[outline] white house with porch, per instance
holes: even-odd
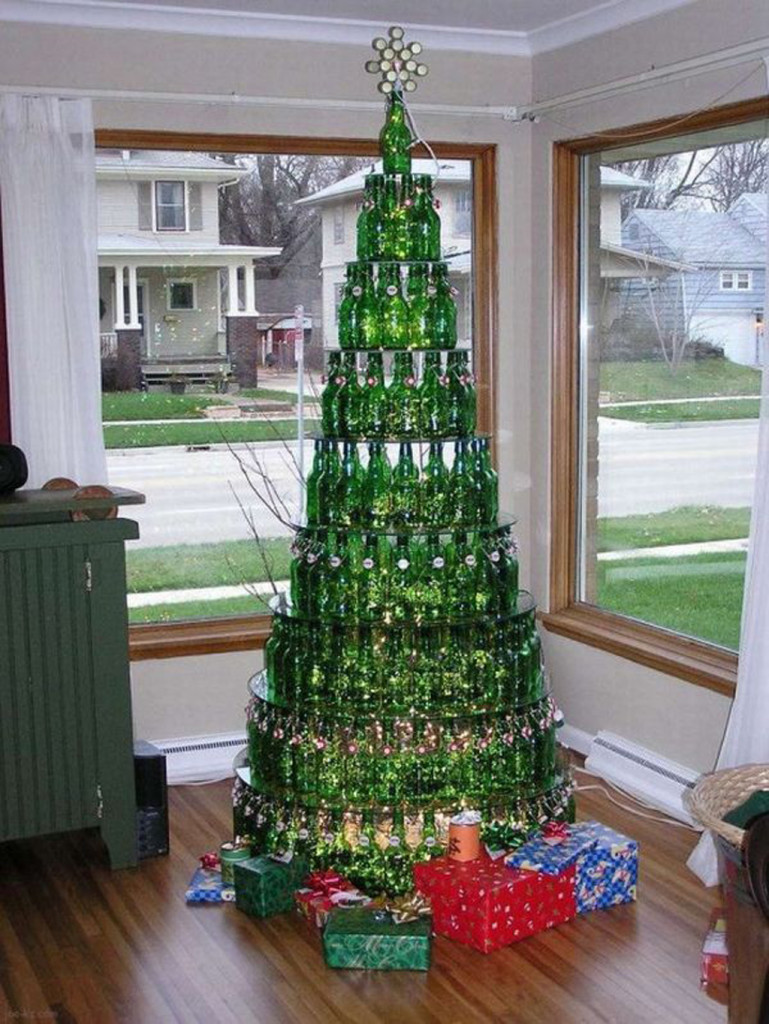
[[[277,247],[221,244],[220,239],[219,190],[233,186],[248,170],[231,165],[210,154],[181,152],[101,149],[97,153],[98,253],[102,357],[133,354],[123,386],[134,386],[138,372],[137,359],[145,376],[160,378],[175,372],[202,378],[239,360],[244,371],[257,351],[258,339],[255,261],[281,253]]]

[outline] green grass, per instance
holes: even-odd
[[[248,389],[241,389],[238,393],[238,398],[242,397],[271,400],[277,402],[288,402],[296,405],[298,398],[297,393],[289,391],[283,390],[263,388],[252,388]],[[306,395],[306,400],[310,400],[312,396]]]
[[[211,396],[194,394],[175,395],[163,392],[135,392],[107,392],[102,394],[102,417],[104,422],[125,420],[129,421],[204,418],[204,409],[212,405],[222,404],[220,400]]]
[[[597,603],[603,608],[656,625],[733,649],[739,646],[740,626],[746,558],[744,553],[704,553],[680,558],[643,558],[599,563]]]
[[[605,405],[600,407],[600,414],[612,418],[651,423],[711,421],[741,419],[758,419],[760,410],[760,399],[734,399],[726,401],[708,401],[674,404],[627,406],[619,406]]]
[[[599,552],[628,550],[628,549],[745,538],[749,534],[750,516],[750,507],[731,508],[707,506],[684,506],[662,512],[632,516],[599,518],[597,522],[597,548]]]
[[[606,362],[601,365],[601,391],[608,394],[608,402],[738,395],[761,395],[761,371],[737,364],[725,359],[705,359],[700,361],[684,362],[676,374],[672,374],[664,362]]]
[[[157,622],[168,622],[189,619],[215,618],[257,613],[270,610],[267,605],[260,597],[245,595],[241,597],[218,600],[204,600],[142,607],[129,610],[129,621],[133,624]]]
[[[297,420],[291,419],[270,421],[262,420],[206,421],[202,423],[105,425],[104,432],[106,449],[118,449],[178,445],[202,445],[224,443],[271,441],[296,438]],[[305,420],[307,431],[314,429],[315,421]]]
[[[226,542],[177,545],[128,550],[127,561],[128,591],[133,594],[167,590],[236,585],[244,582],[259,582],[269,579],[255,540],[239,540]],[[288,578],[290,569],[290,538],[269,538],[261,541],[262,548],[271,563],[272,577],[277,580]]]

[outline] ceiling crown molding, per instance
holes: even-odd
[[[609,31],[668,12],[697,1],[693,0],[608,0],[582,13],[554,21],[531,31],[526,35],[530,53],[536,54],[560,48]]]

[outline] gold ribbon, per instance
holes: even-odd
[[[432,915],[431,901],[420,893],[413,893],[385,902],[385,908],[391,915],[396,924],[400,924],[418,920],[420,917]]]

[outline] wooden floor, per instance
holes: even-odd
[[[318,935],[299,916],[289,915],[263,922],[251,920],[232,906],[185,906],[182,894],[199,855],[229,833],[229,784],[172,789],[172,855],[114,875],[107,870],[98,838],[90,833],[0,845],[0,1020],[88,1024],[186,1022],[226,1024],[233,1022],[423,1022],[467,1024],[477,1021],[555,1024],[598,1021],[622,1024],[703,1024],[726,1021],[726,1010],[699,991],[699,952],[715,890],[705,891],[683,865],[694,840],[690,832],[628,815],[592,791],[578,800],[580,817],[597,817],[641,841],[639,903],[582,916],[562,927],[487,956],[443,938],[435,939],[430,973],[335,971],[324,967]]]

